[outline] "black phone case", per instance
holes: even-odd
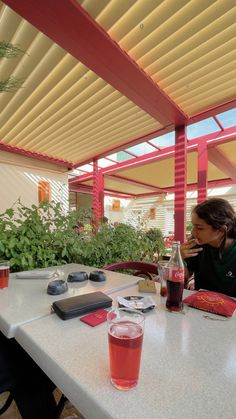
[[[91,293],[77,296],[64,299],[53,302],[52,307],[55,312],[61,319],[65,320],[73,318],[101,308],[111,307],[113,299],[99,291]]]

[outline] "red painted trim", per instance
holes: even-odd
[[[149,197],[158,196],[164,194],[161,192],[151,192],[149,193],[144,193],[135,195],[135,198],[140,198]],[[164,193],[165,195],[167,194],[165,193]]]
[[[206,141],[199,141],[198,148],[198,198],[197,202],[200,203],[205,200],[207,199],[207,193],[208,163],[208,154],[207,145]]]
[[[187,123],[188,117],[127,54],[107,33],[75,0],[62,0],[58,1],[52,0],[4,0],[6,4],[27,20],[42,32],[67,51],[138,106],[154,118],[158,120],[163,126],[172,123],[176,125]]]
[[[217,117],[214,115],[213,117],[218,126],[220,127],[221,131],[224,131],[224,128]]]
[[[1,141],[0,144],[0,150],[8,152],[14,154],[18,154],[26,157],[43,161],[65,167],[69,169],[72,169],[72,163],[67,161],[54,158],[49,156],[23,149],[18,147],[5,144],[4,145]]]
[[[127,195],[123,195],[123,194],[118,192],[114,193],[106,191],[104,191],[104,195],[106,196],[117,197],[121,199],[132,199],[136,198],[136,195],[131,194]],[[79,186],[78,188],[69,188],[69,192],[75,192],[88,194],[92,195],[92,191],[86,190],[80,190]]]
[[[150,145],[154,148],[159,151],[160,150],[162,149],[149,141],[146,141],[146,143]]]
[[[189,120],[188,125],[192,123],[198,122],[209,117],[219,114],[228,110],[230,110],[236,107],[236,98],[233,98],[233,99],[222,104],[215,106],[196,114],[192,115],[191,115]]]
[[[123,195],[120,193],[111,193],[111,192],[109,193],[105,191],[105,195],[107,196],[116,197],[123,199],[134,199],[136,196],[132,194],[127,195]]]

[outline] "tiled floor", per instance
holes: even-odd
[[[1,417],[1,419],[22,419],[22,418],[17,408],[15,403],[13,402],[9,408]],[[62,419],[68,416],[73,415],[77,415],[80,419],[84,419],[83,417],[75,408],[66,406],[62,413],[60,418]],[[9,393],[5,393],[0,395],[0,406],[3,405],[3,404],[6,399]],[[59,399],[61,394],[59,390],[55,390],[55,397],[57,401]]]

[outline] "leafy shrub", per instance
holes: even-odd
[[[137,230],[131,226],[123,224],[119,224],[113,227],[104,225],[100,231],[88,241],[84,245],[82,254],[80,254],[80,262],[92,266],[102,267],[105,265],[120,261],[131,260],[143,260],[149,248],[150,244],[143,232]]]
[[[149,239],[151,243],[150,247],[150,251],[152,254],[157,253],[159,257],[159,255],[164,255],[165,253],[165,247],[163,235],[161,230],[157,228],[151,228],[145,233],[147,238]]]
[[[10,208],[0,215],[0,258],[10,260],[11,271],[28,270],[35,268],[46,267],[69,262],[71,258],[70,255],[75,243],[75,234],[72,227],[73,223],[73,218],[63,213],[60,204],[50,204],[46,201],[42,202],[38,207],[33,204],[31,208],[27,208],[18,201],[15,208]]]
[[[157,250],[157,243],[161,242],[161,238],[157,241],[150,240],[147,233],[137,230],[133,227],[125,224],[119,224],[113,227],[104,225],[96,235],[92,235],[91,229],[88,225],[84,234],[78,236],[74,231],[73,227],[78,221],[87,222],[91,216],[88,212],[74,211],[68,214],[63,213],[60,204],[42,202],[38,206],[34,205],[30,208],[23,206],[19,200],[14,208],[10,208],[0,215],[0,259],[6,259],[10,261],[11,271],[20,271],[59,265],[67,263],[79,263],[96,267],[101,267],[114,262],[129,260],[152,260],[153,252]]]

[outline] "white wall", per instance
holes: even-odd
[[[0,154],[0,213],[4,212],[8,208],[9,208],[20,198],[22,203],[26,206],[30,207],[33,204],[38,205],[38,181],[43,180],[48,181],[51,186],[51,198],[56,202],[61,202],[65,210],[68,211],[68,180],[67,169],[65,172],[65,168],[61,169],[58,166],[24,157],[1,151]]]
[[[143,222],[142,228],[146,230],[153,227],[162,229],[161,230],[164,236],[168,235],[174,232],[174,194],[167,195],[167,199],[162,197],[163,196],[132,200],[125,210],[125,221],[128,222],[131,218],[134,222],[139,217]],[[211,189],[208,190],[208,198],[213,197],[220,197],[228,200],[236,212],[236,185],[224,187]],[[191,208],[197,204],[197,191],[187,192],[187,203],[186,207],[187,217],[187,226],[190,222],[191,218]],[[156,215],[155,220],[149,220],[149,214],[150,208],[156,208]]]

